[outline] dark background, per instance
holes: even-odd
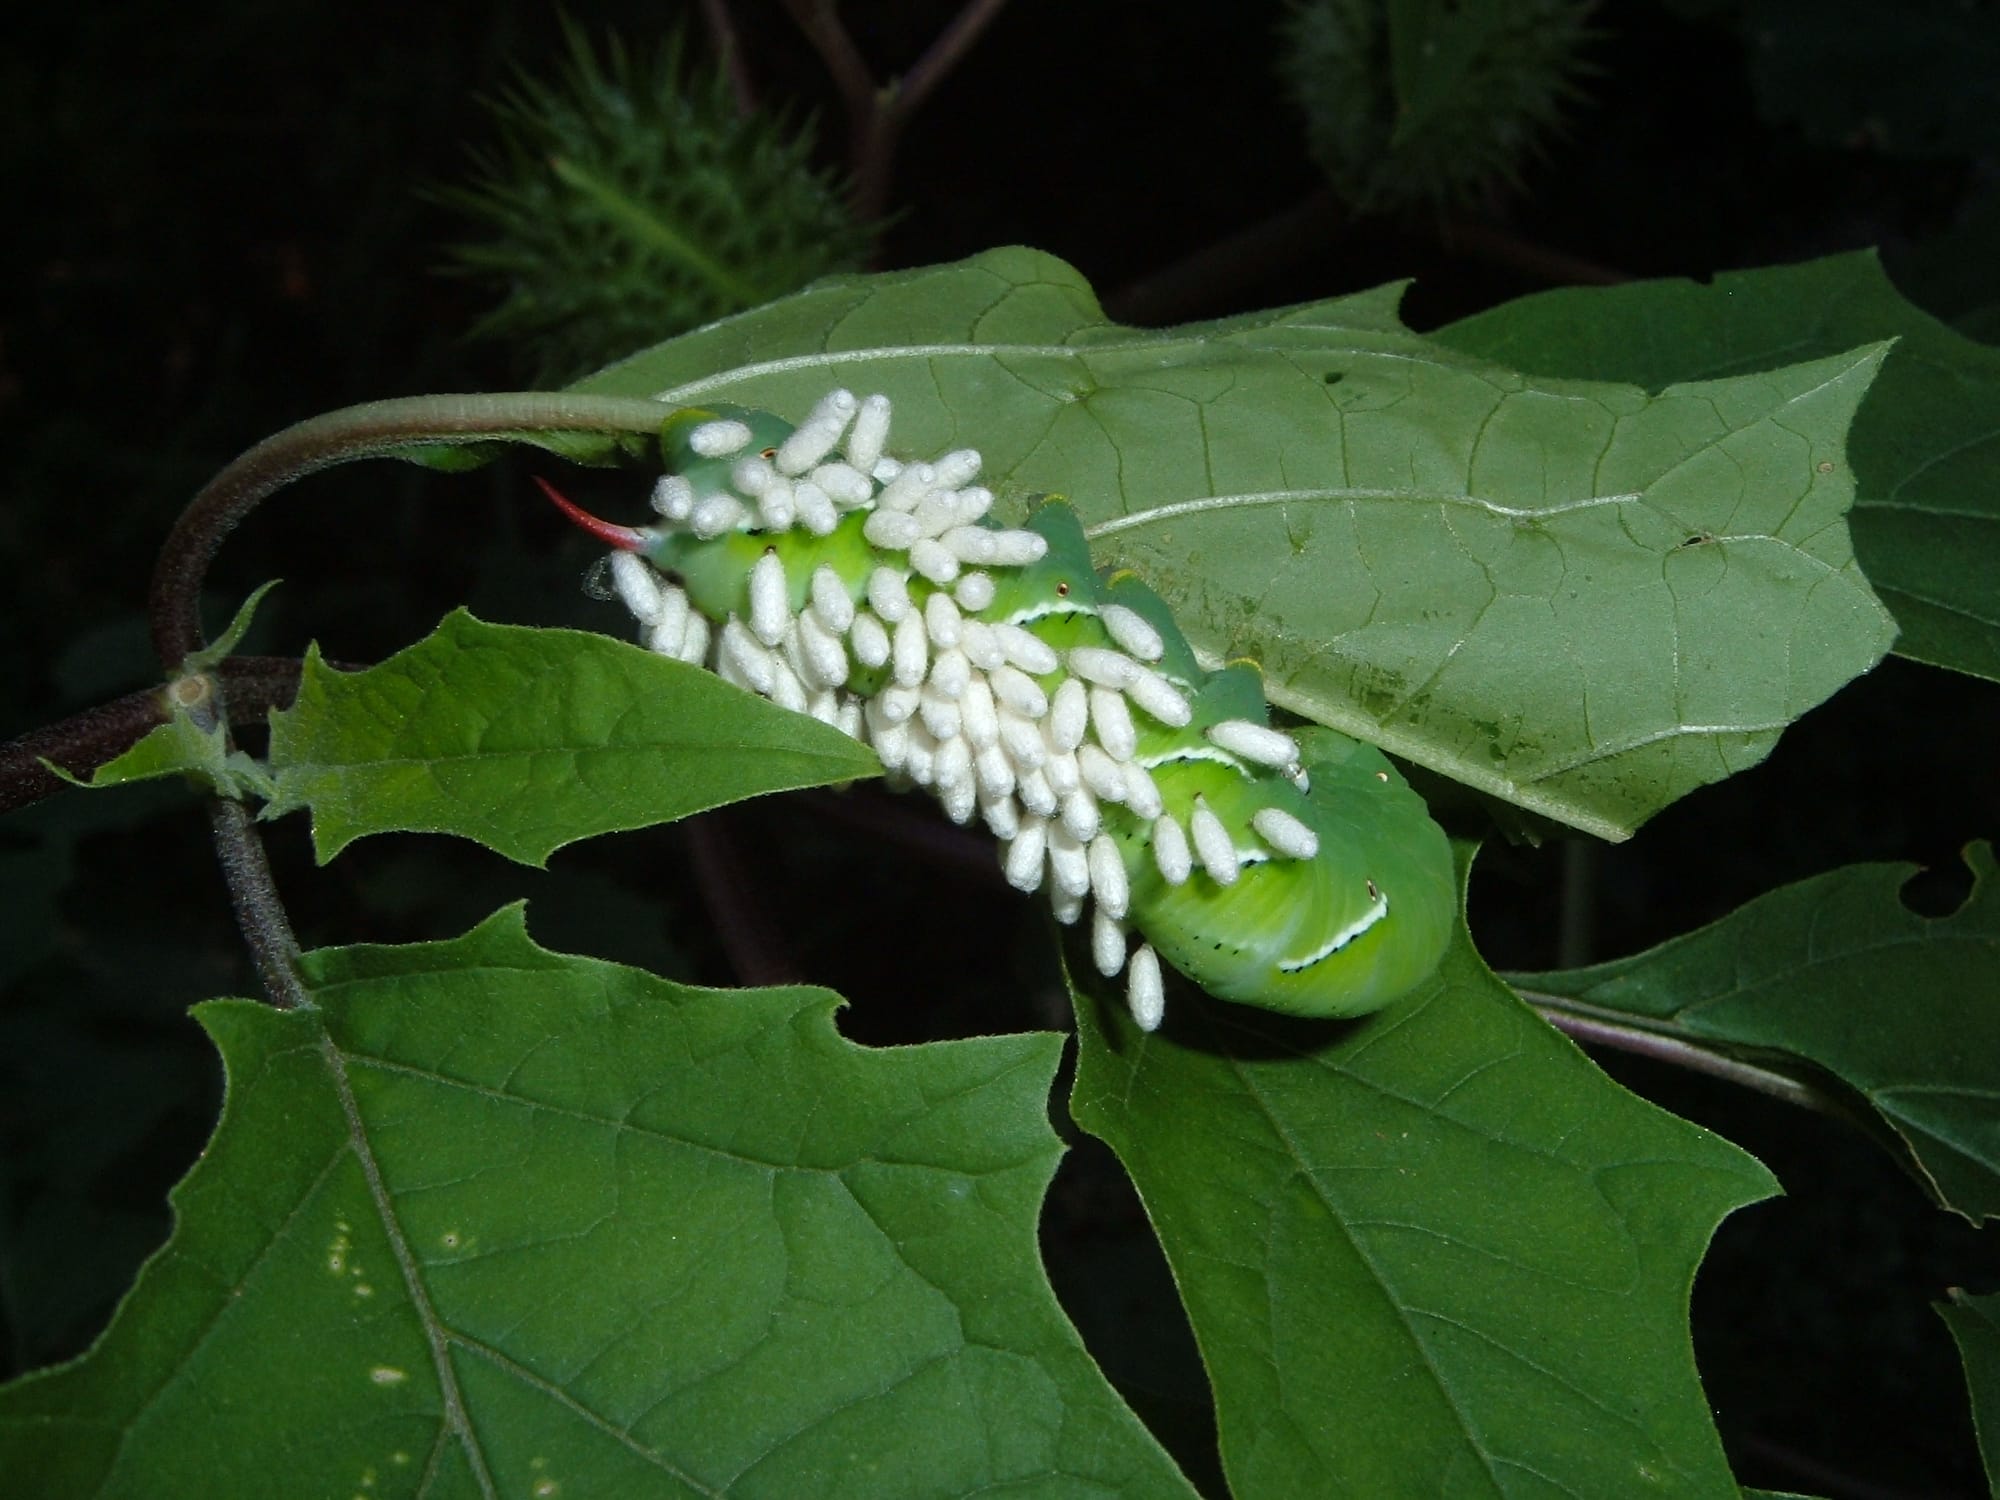
[[[303,0],[283,6],[131,0],[17,15],[0,58],[0,578],[0,665],[10,682],[0,735],[27,730],[154,679],[142,608],[154,548],[192,491],[244,446],[306,415],[379,396],[520,385],[520,359],[463,335],[489,304],[478,287],[439,272],[468,225],[425,194],[464,176],[467,146],[491,135],[477,97],[559,47],[556,17],[539,6],[437,7]],[[1579,103],[1517,191],[1398,221],[1308,214],[1309,232],[1255,233],[1313,198],[1319,181],[1273,67],[1279,6],[1013,1],[913,125],[900,156],[878,264],[896,268],[1024,241],[1075,262],[1108,303],[1164,322],[1209,317],[1415,277],[1405,316],[1422,329],[1544,287],[1601,276],[1695,275],[1880,245],[1907,295],[1975,336],[2000,337],[2000,8],[1982,3],[1625,3],[1601,12]],[[0,827],[0,1375],[79,1351],[168,1226],[162,1201],[211,1128],[220,1080],[185,1006],[209,994],[255,993],[192,798],[156,789],[43,803]],[[523,893],[542,942],[726,983],[731,922],[781,931],[788,966],[849,995],[848,1034],[885,1043],[1065,1022],[1040,913],[1001,887],[991,859],[913,804],[868,792],[791,798],[564,851],[545,877],[445,841],[379,838],[316,870],[296,817],[271,829],[279,877],[307,943],[445,937]],[[1665,1069],[1607,1057],[1613,1074],[1757,1152],[1790,1194],[1727,1221],[1695,1295],[1697,1353],[1744,1482],[1854,1497],[1978,1494],[1980,1479],[1954,1351],[1928,1305],[1950,1285],[2000,1289],[1994,1244],[1938,1212],[1868,1144],[1829,1122]],[[1861,859],[1909,859],[1934,867],[1912,899],[1945,912],[1964,894],[1959,846],[1999,831],[2000,688],[1893,660],[1791,730],[1765,766],[1678,803],[1629,844],[1593,854],[1592,956],[1616,956],[1711,920],[1771,886]],[[460,601],[490,619],[623,630],[622,618],[578,589],[591,549],[533,497],[518,461],[459,478],[364,465],[287,490],[228,542],[213,577],[215,626],[255,583],[282,576],[250,646],[366,663],[411,642]],[[1056,1285],[1113,1376],[1199,1470],[1202,1382],[1141,1214],[1106,1153],[1084,1142],[1059,1176],[1044,1230]],[[1552,966],[1565,847],[1493,843],[1474,882],[1474,933],[1496,967]],[[830,166],[845,138],[825,72],[777,3],[732,4],[760,91],[819,109]],[[987,934],[947,984],[937,957],[850,940],[857,861],[868,900],[901,903],[930,931]],[[954,7],[851,3],[850,26],[879,75],[909,66]],[[674,13],[659,4],[576,3],[576,20],[649,40]],[[684,872],[691,854],[702,872],[745,871],[746,902],[719,911]],[[1214,247],[1199,276],[1161,277]]]

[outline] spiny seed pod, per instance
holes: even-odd
[[[770,413],[722,407],[677,411],[662,429],[670,474],[654,490],[659,524],[633,529],[596,520],[548,490],[572,518],[616,549],[612,581],[650,650],[708,666],[734,684],[839,727],[872,746],[893,780],[929,790],[957,822],[980,818],[1002,843],[1005,877],[1022,890],[1046,889],[1059,919],[1074,923],[1092,903],[1092,959],[1107,978],[1126,970],[1132,1014],[1150,1031],[1164,1014],[1158,954],[1215,997],[1307,1016],[1361,1015],[1405,994],[1436,968],[1455,922],[1455,881],[1448,843],[1421,800],[1375,748],[1324,729],[1299,738],[1271,726],[1259,674],[1246,664],[1204,672],[1161,598],[1129,572],[1098,574],[1073,510],[1047,498],[1018,530],[993,522],[971,449],[921,464],[885,457],[889,402],[834,390],[795,427]],[[940,548],[951,565],[919,566],[925,544]]]
[[[499,140],[475,155],[473,181],[437,194],[477,223],[479,238],[453,248],[457,270],[492,286],[502,298],[474,330],[532,351],[540,379],[560,382],[664,337],[794,290],[817,277],[861,264],[873,236],[849,211],[835,181],[814,166],[811,127],[781,113],[741,110],[723,72],[691,61],[678,34],[650,55],[634,55],[613,35],[599,50],[573,22],[564,21],[569,55],[550,81],[523,72],[491,104]]]
[[[1575,93],[1594,0],[1492,0],[1472,6],[1399,7],[1384,0],[1297,0],[1283,24],[1278,67],[1305,117],[1308,147],[1345,205],[1359,213],[1459,208],[1488,188],[1516,183],[1522,168],[1544,143]]]

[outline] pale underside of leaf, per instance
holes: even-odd
[[[672,408],[721,398],[797,416],[831,384],[885,392],[896,401],[895,446],[917,456],[971,444],[1016,511],[1036,492],[1067,495],[1098,539],[1099,563],[1133,566],[1166,597],[1207,662],[1248,654],[1265,667],[1274,701],[1507,800],[1606,837],[1621,837],[1678,796],[1760,760],[1786,725],[1886,652],[1893,627],[1854,564],[1844,518],[1853,490],[1841,440],[1881,351],[1649,395],[1631,386],[1529,379],[1411,334],[1395,320],[1396,288],[1183,329],[1140,331],[1106,323],[1081,278],[1056,260],[1017,249],[925,271],[835,281],[672,341],[589,378],[580,390],[649,396]]]

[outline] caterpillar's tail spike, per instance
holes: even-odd
[[[621,551],[636,552],[645,550],[651,539],[646,531],[609,522],[588,512],[562,494],[548,481],[537,475],[533,479],[548,498],[578,527],[613,548]]]

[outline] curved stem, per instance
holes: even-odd
[[[849,206],[857,219],[867,224],[879,216],[886,203],[894,132],[885,128],[882,99],[868,65],[839,16],[834,0],[784,0],[785,7],[820,57],[841,98],[848,125]]]
[[[1005,5],[1007,0],[968,0],[960,12],[952,19],[896,87],[889,106],[900,116],[907,117],[920,107],[927,96],[958,64]]]
[[[1716,1077],[1801,1107],[1833,1115],[1844,1113],[1832,1099],[1792,1076],[1730,1056],[1703,1045],[1619,1019],[1581,1009],[1564,997],[1517,988],[1517,993],[1548,1022],[1574,1039],[1667,1062],[1694,1072]]]
[[[837,0],[783,0],[788,13],[819,54],[842,99],[849,125],[849,168],[852,179],[851,206],[862,223],[874,223],[886,212],[896,150],[904,125],[932,91],[956,67],[1005,4],[1007,0],[968,0],[901,80],[880,87],[838,13]]]
[[[153,643],[169,675],[202,644],[197,602],[207,568],[223,538],[266,497],[300,477],[350,460],[419,447],[454,446],[474,437],[523,438],[534,432],[606,433],[651,436],[667,414],[659,403],[635,399],[550,393],[513,393],[500,395],[449,395],[397,399],[351,407],[301,423],[259,443],[224,468],[183,511],[162,549],[153,575],[150,602]]]
[[[800,983],[804,976],[783,930],[759,895],[759,883],[752,873],[729,821],[729,810],[720,809],[684,822],[681,827],[717,937],[737,978],[747,986],[767,986]]]
[[[405,398],[352,407],[300,423],[258,444],[223,469],[183,511],[162,548],[151,583],[150,616],[154,645],[170,678],[202,644],[198,599],[206,572],[223,538],[267,496],[300,477],[348,460],[432,446],[451,446],[479,437],[524,439],[557,432],[654,436],[667,411],[657,402],[623,398],[536,393]],[[233,906],[272,1005],[292,1009],[310,1002],[293,966],[298,947],[253,819],[240,803],[217,797],[210,802],[211,828]],[[218,703],[225,734],[228,717]]]
[[[701,0],[701,9],[719,63],[727,74],[739,115],[748,116],[755,111],[757,102],[754,84],[743,56],[734,21],[726,0]]]

